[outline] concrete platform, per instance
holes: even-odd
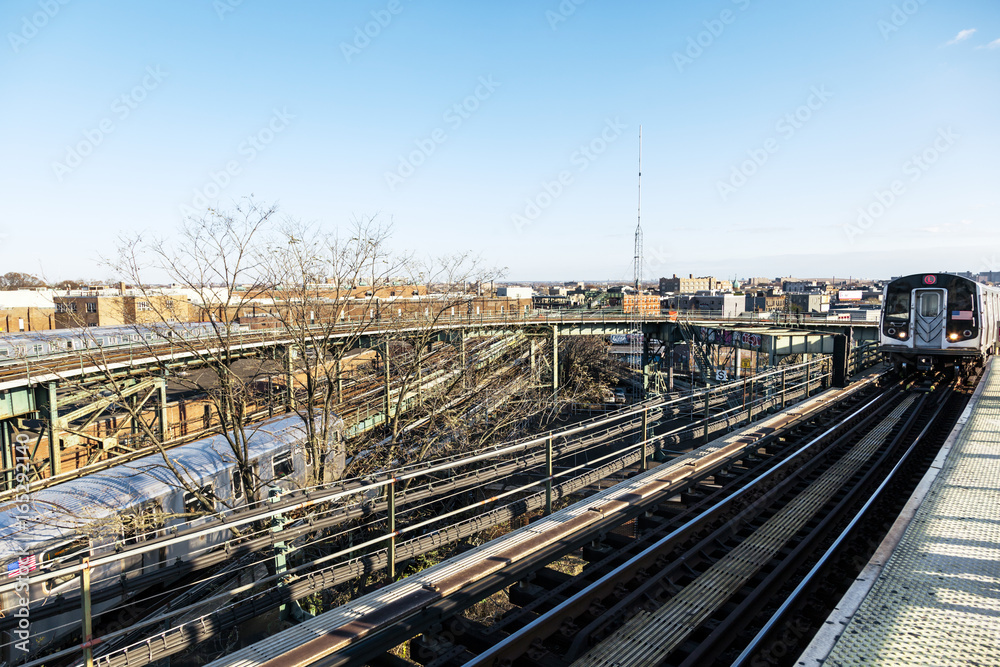
[[[805,667],[871,665],[962,665],[986,667],[1000,666],[1000,362],[991,359],[984,378],[941,452],[873,557],[796,664]]]

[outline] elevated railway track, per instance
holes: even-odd
[[[551,515],[496,541],[218,660],[214,667],[260,665],[268,667],[365,664],[411,638],[410,655],[424,664],[618,664],[624,654],[628,664],[729,664],[745,647],[748,660],[766,639],[751,641],[759,628],[762,637],[778,622],[784,589],[803,591],[820,579],[815,573],[798,580],[793,575],[842,556],[851,531],[858,531],[858,506],[870,513],[873,488],[884,494],[891,471],[920,468],[908,455],[933,450],[932,433],[945,433],[964,392],[915,393],[894,385],[861,399],[839,401],[839,414],[811,406],[810,425],[794,435],[772,424],[709,445]],[[509,588],[511,602],[525,605],[508,611],[500,621],[488,627],[461,617],[461,610],[503,588]],[[579,578],[556,577],[544,565],[579,548],[590,563]],[[857,560],[857,543],[846,549]],[[807,407],[794,410],[804,418]]]
[[[460,460],[429,468],[415,469],[329,489],[311,491],[303,497],[292,495],[277,505],[240,517],[232,517],[190,531],[180,530],[168,540],[190,540],[210,530],[232,530],[235,518],[246,527],[277,513],[302,516],[309,521],[285,528],[279,538],[267,532],[245,532],[222,551],[203,554],[184,566],[143,573],[123,584],[137,591],[252,553],[268,554],[278,539],[287,543],[368,518],[368,525],[351,529],[355,535],[370,535],[367,545],[355,539],[321,562],[293,564],[284,577],[269,576],[242,590],[231,590],[214,597],[223,608],[161,633],[153,651],[131,645],[100,659],[109,665],[136,664],[143,652],[152,659],[174,654],[220,632],[222,628],[367,573],[388,570],[389,556],[398,564],[530,513],[549,510],[553,504],[651,457],[657,451],[697,439],[822,388],[829,378],[820,362],[776,372],[759,380],[759,391],[742,412],[728,412],[725,390],[744,396],[742,383],[705,390],[695,396],[665,401],[650,401],[560,432],[514,444],[471,461]],[[384,517],[388,507],[386,489],[401,489],[395,501],[399,524],[387,550]],[[428,521],[426,510],[413,513],[434,498],[465,498],[466,506],[450,512],[435,511]],[[63,600],[50,601],[37,612],[48,615],[80,607],[80,596],[66,595]],[[717,414],[696,414],[697,420],[685,429],[677,425],[690,419],[689,407],[695,403],[700,411],[705,398]],[[194,603],[163,618],[142,622],[138,626],[153,628],[198,606]],[[482,489],[499,483],[503,491],[492,497],[482,494]],[[43,577],[67,576],[80,572],[77,566]],[[94,588],[93,603],[111,593]],[[135,548],[127,548],[113,557],[135,555]],[[427,480],[402,490],[404,481]],[[141,545],[140,549],[158,549],[156,541]],[[307,507],[323,508],[309,515],[300,513]],[[111,642],[122,634],[103,637]]]

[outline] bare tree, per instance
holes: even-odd
[[[39,278],[30,274],[18,272],[8,272],[0,276],[0,290],[10,290],[27,289],[45,286],[45,282]]]
[[[107,263],[142,298],[152,326],[171,342],[171,350],[165,357],[161,347],[156,349],[164,365],[181,356],[209,371],[209,376],[187,379],[179,376],[175,381],[207,396],[214,409],[214,431],[225,438],[240,474],[248,503],[258,500],[261,481],[249,458],[249,438],[253,431],[248,410],[254,395],[254,384],[261,373],[240,374],[235,363],[244,356],[239,347],[240,317],[254,301],[264,297],[272,288],[258,248],[266,242],[275,221],[277,207],[260,205],[248,198],[229,211],[210,210],[202,217],[185,220],[175,238],[144,240],[140,235],[120,239],[117,256]],[[184,311],[190,307],[182,298],[163,298],[162,291],[150,286],[153,276],[164,278],[192,297],[193,307],[199,309],[201,324],[187,324]],[[200,336],[190,336],[196,330]]]
[[[335,407],[342,399],[344,364],[347,353],[358,346],[377,321],[380,289],[390,284],[392,277],[401,273],[407,265],[408,257],[393,254],[388,246],[391,228],[375,218],[353,220],[344,232],[328,233],[316,225],[287,219],[268,247],[262,262],[266,267],[271,286],[268,294],[274,305],[273,314],[297,353],[294,368],[296,396],[292,406],[302,419],[306,435],[306,445],[317,481],[329,479],[327,456],[331,453],[332,426],[338,417]]]

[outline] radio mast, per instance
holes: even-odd
[[[634,250],[634,281],[633,285],[635,293],[631,315],[631,341],[629,354],[630,364],[635,366],[641,373],[643,362],[643,349],[642,332],[643,316],[640,297],[642,284],[643,252],[643,237],[641,223],[641,124],[639,131],[638,175],[637,208],[637,224],[635,229]]]

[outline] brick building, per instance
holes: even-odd
[[[197,312],[185,298],[175,295],[145,295],[122,293],[116,290],[94,290],[84,293],[72,292],[54,297],[56,328],[86,327],[152,323],[168,320],[183,322],[198,321]]]
[[[670,278],[660,278],[659,283],[659,290],[661,295],[666,293],[683,294],[689,294],[701,291],[710,291],[722,289],[727,289],[732,285],[727,281],[722,281],[710,276],[696,278],[690,273],[688,278],[680,278],[675,274]]]

